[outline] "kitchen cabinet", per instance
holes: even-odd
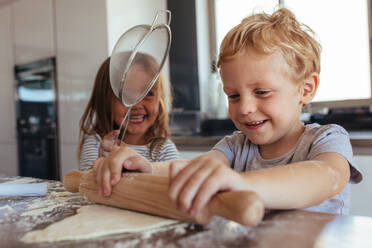
[[[355,164],[359,167],[362,172],[363,176],[363,181],[360,183],[351,185],[351,203],[350,214],[368,216],[372,216],[372,201],[368,200],[372,198],[372,155],[355,155],[354,160]]]

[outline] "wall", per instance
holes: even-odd
[[[15,64],[21,64],[31,62],[40,59],[50,57],[55,55],[54,28],[54,18],[53,13],[55,0],[38,0],[28,1],[22,0],[24,1],[17,1],[12,4],[12,8],[13,14],[12,18],[13,24],[13,40]],[[29,11],[33,9],[38,11]]]
[[[12,33],[12,20],[11,22],[12,9],[9,5],[0,8],[0,85],[1,83],[0,98],[0,159],[1,163],[0,168],[0,174],[11,175],[18,175],[17,161],[15,119],[14,83],[13,70],[14,59]]]
[[[105,7],[105,1],[97,0],[56,0],[56,13],[55,11],[56,24],[55,28],[57,52],[57,69],[59,122],[60,154],[61,176],[63,177],[67,171],[78,168],[77,158],[77,154],[79,131],[79,120],[83,112],[89,98],[97,69],[102,61],[108,56],[107,51],[108,44],[107,39],[107,27]]]

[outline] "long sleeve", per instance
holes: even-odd
[[[101,138],[97,135],[89,135],[91,136],[87,136],[84,142],[80,156],[79,166],[79,170],[87,170],[91,168],[93,164],[94,160],[98,159],[99,148],[101,140]]]

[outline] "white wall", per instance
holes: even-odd
[[[77,158],[77,154],[79,130],[79,121],[90,96],[96,72],[99,66],[107,56],[107,27],[105,5],[105,1],[97,0],[56,0],[55,14],[56,22],[55,31],[56,35],[57,59],[58,105],[58,110],[60,157],[61,176],[63,177],[67,171],[78,168]]]
[[[0,82],[1,86],[0,95],[0,156],[0,175],[2,174],[14,176],[18,174],[17,161],[16,142],[15,117],[14,84],[13,70],[14,58],[13,52],[12,25],[11,18],[12,10],[11,6],[5,6],[0,9]]]
[[[108,54],[112,54],[111,53],[115,44],[119,38],[124,32],[137,25],[151,25],[157,11],[160,10],[167,10],[167,0],[150,0],[152,1],[145,0],[109,0],[106,1],[107,11],[108,35],[107,33],[108,41]],[[169,61],[167,60],[163,70],[164,70],[165,74],[169,76]]]
[[[54,29],[53,31],[54,23],[54,18],[53,14],[54,4],[54,0],[38,0],[28,1],[22,0],[24,1],[16,1],[12,4],[13,14],[13,34],[14,40],[13,40],[15,59],[15,64],[21,64],[31,62],[39,59],[51,57],[55,55]]]

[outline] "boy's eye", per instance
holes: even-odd
[[[271,91],[265,90],[257,90],[256,89],[255,94],[259,95],[263,96],[261,95],[266,95]]]

